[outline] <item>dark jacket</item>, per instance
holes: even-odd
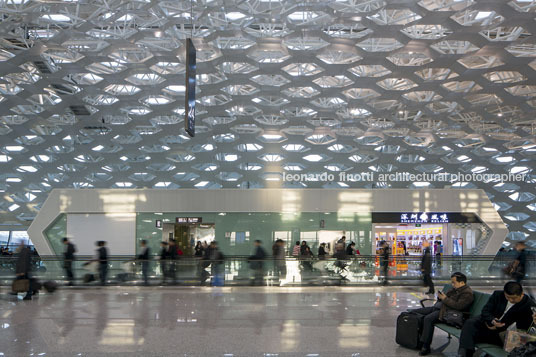
[[[319,247],[318,251],[318,255],[319,259],[325,259],[326,253],[326,252],[323,246]]]
[[[442,306],[441,304],[439,319],[441,320],[447,308],[463,312],[468,312],[474,300],[473,290],[467,285],[465,285],[457,289],[453,289],[449,290],[446,294],[446,298],[442,300]]]
[[[527,254],[525,249],[519,251],[515,259],[518,263],[517,267],[516,268],[515,274],[520,274],[518,275],[524,276],[526,271],[526,266]]]
[[[382,250],[380,256],[380,266],[384,267],[388,266],[389,260],[390,251],[390,247],[389,246],[385,246]]]
[[[137,259],[140,260],[148,261],[150,258],[150,249],[149,247],[145,247],[143,251],[143,252],[138,255]]]
[[[174,260],[178,259],[177,246],[175,245],[170,245],[169,244],[168,249],[167,259]]]
[[[202,246],[198,246],[196,245],[194,249],[195,249],[195,253],[194,256],[199,257],[203,257],[204,253],[204,248]]]
[[[354,254],[354,251],[352,247],[350,246],[352,245],[348,245],[346,249],[346,253],[349,257],[350,256]]]
[[[69,242],[67,245],[66,251],[64,253],[64,259],[68,261],[71,261],[75,259],[74,254],[76,251],[75,245]]]
[[[431,252],[429,247],[424,249],[422,258],[421,263],[421,270],[423,274],[431,274],[432,270],[431,263],[432,262],[431,257]]]
[[[262,269],[263,267],[263,261],[266,257],[266,253],[264,249],[260,246],[257,246],[253,255],[249,257],[250,265],[251,269]]]
[[[218,248],[211,248],[209,247],[206,251],[205,255],[204,260],[208,260],[212,263],[218,264],[222,264],[224,261],[224,256]]]
[[[160,260],[164,260],[168,259],[168,250],[167,246],[165,246],[161,248],[160,256]]]
[[[18,259],[16,265],[16,274],[18,275],[25,274],[23,275],[27,275],[29,274],[31,270],[31,266],[32,254],[29,248],[25,246],[19,251],[18,255]]]
[[[527,330],[533,322],[532,315],[531,306],[536,306],[536,303],[525,294],[522,300],[518,303],[512,306],[501,320],[506,325],[502,328],[498,328],[497,331],[500,332],[506,330],[512,323],[516,323],[517,329]],[[490,325],[493,319],[500,319],[506,309],[507,301],[503,290],[494,291],[487,303],[483,308],[481,314],[481,320]]]
[[[100,264],[107,264],[108,262],[108,255],[107,248],[103,246],[103,247],[98,248],[97,253],[98,251],[98,259]]]

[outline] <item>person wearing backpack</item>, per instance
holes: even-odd
[[[74,253],[76,253],[76,248],[73,243],[71,243],[67,237],[64,237],[62,241],[66,248],[64,252],[64,268],[67,276],[68,282],[68,286],[73,286],[74,284],[74,276],[72,266],[73,262],[75,259]]]

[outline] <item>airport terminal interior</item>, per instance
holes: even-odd
[[[0,0],[0,356],[368,357],[373,356],[529,356],[536,348],[536,235],[536,0]]]

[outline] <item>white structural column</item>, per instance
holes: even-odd
[[[506,226],[483,190],[467,189],[434,189],[430,190],[418,189],[256,189],[247,190],[233,189],[204,190],[194,189],[163,190],[157,189],[54,189],[50,194],[28,231],[30,237],[41,254],[46,255],[54,254],[44,234],[47,227],[62,213],[108,214],[147,212],[304,212],[368,213],[373,212],[454,212],[475,213],[492,230],[492,234],[481,254],[486,255],[495,255],[508,233]]]

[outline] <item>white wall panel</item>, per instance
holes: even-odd
[[[152,189],[83,189],[55,189],[50,194],[28,230],[31,239],[42,254],[53,254],[43,234],[45,230],[60,213],[74,214],[87,213],[101,214],[106,213],[163,212],[328,212],[436,212],[471,212],[476,214],[492,229],[492,235],[484,249],[483,254],[496,254],[508,232],[501,218],[483,190],[475,189],[299,189],[253,189],[249,190],[229,189],[209,190],[187,189],[170,190]],[[135,223],[129,229],[120,233],[123,238],[128,234],[134,236]],[[130,251],[134,252],[133,245]]]
[[[119,213],[99,214],[93,213],[91,214],[67,214],[67,236],[70,237],[77,248],[79,255],[94,255],[96,248],[95,242],[99,240],[107,241],[107,245],[110,255],[135,255],[135,241],[136,215],[133,213]]]

